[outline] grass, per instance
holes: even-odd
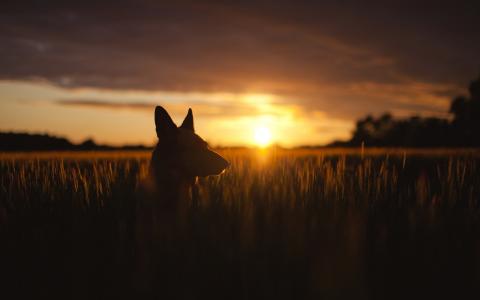
[[[137,256],[134,245],[136,188],[148,174],[149,152],[55,153],[0,153],[0,227],[2,283],[19,297],[46,296],[79,299],[131,298],[192,299],[347,299],[464,298],[480,290],[480,154],[475,150],[336,149],[332,150],[269,150],[265,151],[223,150],[221,154],[231,162],[231,166],[222,176],[199,179],[197,193],[189,207],[187,216],[156,252],[154,289],[141,296],[131,286]]]

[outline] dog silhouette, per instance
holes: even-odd
[[[156,269],[164,268],[158,258],[160,252],[171,246],[173,240],[178,239],[182,232],[182,224],[185,224],[188,207],[192,200],[192,189],[196,183],[197,177],[202,177],[221,174],[230,165],[225,159],[210,149],[205,141],[195,133],[194,126],[193,112],[190,108],[181,126],[177,127],[166,110],[160,106],[156,106],[154,117],[158,142],[152,153],[148,179],[142,183],[137,196],[136,207],[135,237],[136,241],[136,269],[134,277],[134,286],[143,293],[151,291]]]

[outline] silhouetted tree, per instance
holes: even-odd
[[[406,119],[394,119],[391,114],[386,113],[376,119],[370,115],[357,121],[356,128],[350,141],[346,143],[333,143],[335,145],[359,146],[363,143],[368,146],[393,147],[447,147],[451,146],[464,147],[480,146],[480,78],[471,82],[469,86],[469,97],[459,96],[453,99],[449,112],[453,115],[453,119],[450,123],[447,119],[433,118],[423,118],[418,116],[414,116]]]
[[[469,86],[469,97],[460,96],[454,99],[449,110],[454,116],[452,123],[452,128],[455,133],[455,141],[457,145],[474,146],[480,146],[480,137],[479,133],[480,127],[480,76],[478,79],[471,82]]]

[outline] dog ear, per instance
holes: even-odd
[[[165,136],[167,135],[171,135],[177,128],[173,121],[166,110],[162,107],[160,106],[156,106],[155,111],[155,121],[157,137]]]
[[[192,110],[193,109],[189,108],[187,115],[181,125],[180,128],[186,129],[191,131],[194,132],[194,123]]]

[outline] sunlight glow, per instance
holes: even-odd
[[[154,145],[157,141],[153,116],[155,105],[162,105],[177,124],[181,124],[189,107],[193,109],[196,132],[213,146],[249,146],[267,149],[270,144],[277,144],[287,148],[302,145],[327,143],[335,139],[348,139],[355,123],[348,120],[333,118],[323,111],[305,109],[292,98],[263,93],[217,93],[115,90],[91,88],[65,89],[44,83],[0,80],[0,130],[37,133],[47,133],[58,136],[64,136],[77,144],[88,138],[93,138],[97,143],[114,145],[135,144]]]
[[[271,141],[272,137],[269,128],[261,126],[262,127],[256,127],[254,130],[254,138],[255,144],[263,148],[271,144]]]

